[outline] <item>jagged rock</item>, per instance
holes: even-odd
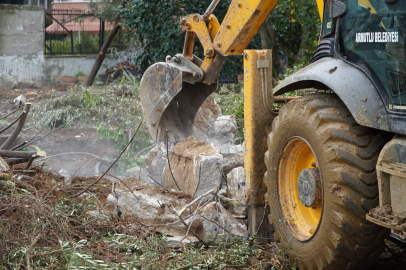
[[[220,204],[215,202],[212,202],[203,207],[198,216],[193,223],[198,223],[198,227],[202,229],[197,232],[197,234],[202,240],[206,242],[216,237],[218,238],[230,236],[236,236],[247,237],[248,233],[247,228],[243,221],[237,219]],[[224,231],[225,228],[228,232]],[[217,226],[220,225],[221,227]]]
[[[105,209],[113,212],[113,214],[125,220],[135,221],[134,219],[149,225],[154,224],[158,224],[163,225],[178,222],[174,224],[158,227],[158,229],[172,235],[185,235],[187,227],[180,222],[174,211],[178,211],[188,204],[193,200],[191,196],[164,188],[153,186],[135,178],[121,180],[123,182],[116,186],[115,194],[108,195]],[[241,236],[247,236],[247,229],[243,222],[234,218],[232,214],[226,210],[222,205],[211,202],[199,210],[191,226],[190,230],[197,234],[198,237],[204,241],[209,240],[217,232],[223,235],[222,229],[219,229],[215,223],[225,228],[233,234]],[[187,225],[190,224],[198,203],[196,203],[181,214]],[[193,239],[192,234],[189,232],[188,238]],[[209,220],[216,222],[214,223],[207,220]]]
[[[126,175],[129,177],[134,177],[139,179],[145,182],[156,186],[162,183],[159,183],[161,182],[156,183],[152,180],[151,179],[148,175],[146,168],[143,168],[139,166],[135,166],[126,170]]]
[[[179,190],[173,178],[175,179],[181,191],[192,196],[197,197],[203,194],[219,185],[222,177],[221,171],[223,158],[218,148],[214,147],[210,144],[198,140],[193,136],[189,136],[186,140],[175,145],[169,157],[170,164],[168,164],[165,168],[163,179],[163,186],[170,189]]]
[[[228,174],[227,175],[227,193],[229,198],[232,199],[236,200],[242,203],[245,203],[245,183],[244,168],[242,167],[239,167],[232,169],[230,173]],[[244,216],[248,215],[247,214],[247,208],[248,207],[231,204],[230,206],[230,210]]]
[[[227,175],[233,169],[239,167],[243,167],[244,163],[244,158],[242,154],[234,153],[226,153],[221,155],[223,155],[223,163],[222,161],[223,167],[223,173]]]
[[[167,241],[166,246],[169,247],[175,247],[180,248],[185,246],[185,245],[198,243],[199,241],[196,237],[190,236],[189,235],[186,239],[185,236],[174,236],[172,237],[167,237]]]
[[[228,144],[223,144],[219,146],[221,151],[221,154],[238,154],[243,155],[245,146],[244,142],[243,144],[236,145],[231,143],[226,143]]]
[[[66,185],[70,185],[72,184],[72,180],[71,177],[72,177],[65,169],[61,169],[58,173],[62,176],[64,177],[64,184]]]
[[[162,143],[160,143],[150,150],[145,159],[146,168],[147,172],[151,178],[152,178],[157,182],[162,185],[163,177],[164,170],[167,163],[167,151],[165,145]]]
[[[184,193],[172,191],[161,187],[153,186],[135,178],[130,178],[122,180],[123,183],[118,184],[115,190],[115,194],[111,194],[107,197],[107,201],[114,214],[125,220],[131,220],[135,219],[146,224],[165,224],[174,222],[179,220],[177,216],[171,212],[171,209],[180,209],[192,201],[192,198]],[[186,232],[185,226],[179,222],[176,226],[163,227],[162,229],[166,232],[170,234],[180,235]]]
[[[211,125],[210,131],[214,136],[218,134],[228,135],[233,133],[237,130],[237,126],[236,119],[235,115],[224,115],[217,117],[217,118],[213,125]]]
[[[217,146],[220,146],[224,144],[234,144],[234,132],[235,132],[237,128],[236,117],[233,115],[227,115],[225,116],[220,116],[214,121],[212,123],[209,128],[207,141]]]
[[[194,136],[200,140],[207,142],[207,131],[211,129],[210,127],[214,124],[217,117],[222,115],[220,107],[216,104],[213,97],[209,96],[202,105],[196,114],[194,121]]]

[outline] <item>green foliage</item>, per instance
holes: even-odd
[[[274,26],[276,31],[278,46],[280,53],[288,56],[289,61],[289,65],[300,64],[304,65],[307,64],[315,50],[318,41],[320,26],[320,18],[315,0],[304,0],[300,1],[288,0],[281,0],[276,6],[273,12]]]
[[[287,70],[285,74],[279,74],[279,79],[282,80],[286,78],[295,73],[307,65],[300,63],[298,64],[294,64],[293,67],[291,67],[287,68]]]
[[[99,34],[90,34],[85,32],[81,32],[80,37],[81,50],[82,54],[91,53],[97,53],[99,50]],[[71,47],[71,40],[70,35],[64,38],[59,40],[52,40],[51,49],[55,52],[63,52],[70,53]],[[118,33],[113,39],[112,43],[110,44],[109,48],[115,47],[119,47],[128,46],[128,39],[123,39]],[[79,33],[74,33],[73,36],[73,46],[74,54],[80,54],[79,39]],[[45,47],[45,52],[49,54],[49,49]],[[109,33],[108,31],[105,34],[106,37]]]
[[[166,55],[173,55],[182,51],[184,39],[184,34],[179,27],[180,18],[188,14],[195,13],[203,14],[212,0],[197,1],[199,0],[188,1],[186,0],[176,1],[160,0],[162,1],[142,0],[130,0],[125,8],[121,10],[120,15],[124,20],[124,24],[128,27],[135,30],[127,32],[139,43],[141,48],[136,57],[136,61],[141,67],[144,70],[154,63],[160,61],[164,61]],[[291,1],[293,0],[281,0],[278,4],[273,12],[274,21],[280,53],[288,55],[289,59],[289,64],[298,63],[306,64],[309,60],[316,46],[319,33],[320,20],[315,0]],[[236,74],[242,72],[242,59],[239,57],[230,57],[227,61],[222,71],[223,74]],[[227,11],[230,1],[220,1],[214,12],[221,22]],[[260,48],[259,38],[255,38],[248,48]],[[203,54],[201,46],[196,46],[194,53],[201,58]]]
[[[235,143],[238,144],[242,143],[244,140],[244,103],[243,86],[243,82],[238,84],[226,84],[221,86],[219,91],[213,95],[214,100],[221,109],[223,115],[235,115],[237,120],[237,131],[235,139]]]
[[[52,24],[53,23],[53,19],[51,17],[47,16],[45,16],[45,28],[46,28]]]
[[[140,65],[143,70],[147,69],[150,65],[156,62],[163,61],[167,55],[174,55],[182,52],[185,34],[179,26],[181,17],[193,13],[203,14],[212,1],[210,0],[182,0],[178,1],[164,0],[129,0],[125,8],[120,11],[120,15],[124,20],[124,25],[129,28],[135,30],[128,32],[140,46],[140,50],[136,56],[136,62]],[[242,71],[242,61],[241,57],[230,57],[222,70],[224,74],[235,74]],[[229,6],[230,0],[220,1],[215,10],[215,14],[221,22]],[[197,41],[194,52],[198,57],[203,57],[203,49]]]
[[[82,72],[82,71],[78,71],[76,75],[75,74],[76,77],[81,76],[85,76],[87,75]]]
[[[88,108],[95,107],[93,106],[99,105],[102,99],[101,96],[100,96],[96,94],[90,94],[88,90],[86,89],[81,100],[82,101],[85,103]]]
[[[56,97],[47,101],[34,106],[32,116],[33,120],[38,127],[58,127],[64,125],[67,127],[91,127],[99,124],[100,114],[100,109],[96,107],[88,107],[83,99],[83,93],[78,91],[83,91],[83,87],[79,85],[74,88],[74,90],[69,90],[68,95],[60,97]]]
[[[104,21],[108,22],[112,22],[116,16],[117,15],[116,10],[119,6],[121,2],[121,0],[108,0],[96,1],[90,0],[89,5],[88,3],[89,8],[95,10],[96,16],[103,19]]]
[[[95,53],[99,51],[99,34],[90,34],[81,32],[80,36],[80,40],[82,53],[89,52]],[[68,36],[60,40],[53,40],[51,46],[52,51],[57,52],[70,52],[71,44],[71,40],[70,36]],[[75,54],[79,54],[80,49],[79,46],[79,34],[73,34],[73,49]],[[49,51],[45,46],[45,52],[49,53]]]

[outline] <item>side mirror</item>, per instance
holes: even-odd
[[[347,5],[345,1],[341,0],[330,0],[330,18],[335,18],[339,17],[343,15],[347,12]]]

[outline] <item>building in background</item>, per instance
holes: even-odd
[[[76,1],[78,0],[63,1],[59,0],[52,3],[52,9],[47,12],[52,15],[53,23],[45,29],[46,33],[59,34],[66,34],[66,31],[71,31],[74,33],[78,33],[97,34],[101,31],[110,31],[113,27],[113,23],[105,23],[101,20],[93,15],[94,12],[88,8],[89,1]]]

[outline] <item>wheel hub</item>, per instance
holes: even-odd
[[[303,205],[307,207],[311,207],[313,208],[322,206],[321,205],[322,200],[321,195],[321,184],[319,168],[308,168],[302,170],[299,175],[298,180],[298,190],[299,198]]]

